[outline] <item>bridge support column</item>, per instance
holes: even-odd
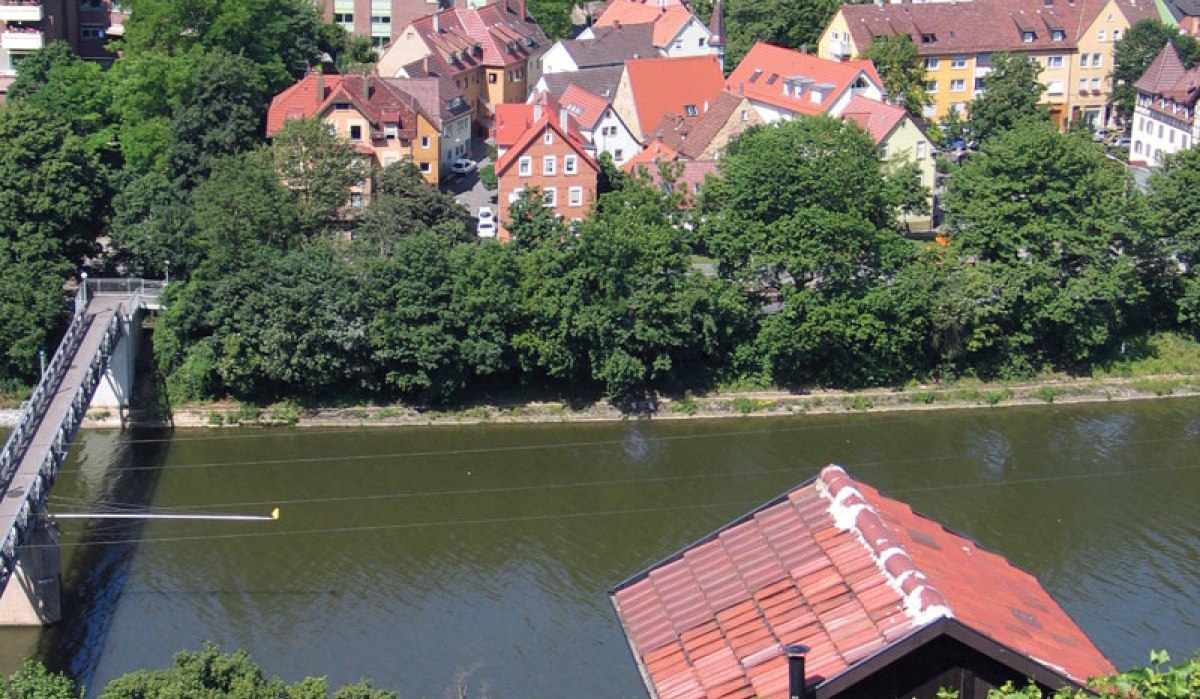
[[[58,525],[40,517],[28,543],[19,548],[16,568],[0,596],[0,626],[39,626],[52,624],[61,620],[61,570]]]
[[[121,409],[124,419],[124,409],[129,407],[135,377],[136,355],[140,340],[140,312],[135,311],[130,317],[123,317],[121,321],[124,326],[123,331],[111,354],[104,376],[97,387],[90,404],[92,409],[111,408]]]

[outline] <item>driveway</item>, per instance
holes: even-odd
[[[480,206],[490,206],[496,211],[496,193],[486,189],[482,183],[477,170],[464,176],[453,176],[444,183],[444,191],[454,196],[454,198],[470,212],[473,226],[477,221],[476,217]],[[489,158],[479,162],[479,167],[483,167],[490,162]]]

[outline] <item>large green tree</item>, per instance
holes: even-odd
[[[1143,19],[1133,25],[1116,43],[1114,49],[1114,60],[1112,102],[1119,112],[1127,116],[1132,116],[1136,102],[1136,90],[1133,85],[1143,74],[1168,41],[1174,45],[1185,65],[1190,66],[1200,59],[1200,44],[1192,37],[1180,33],[1176,28],[1155,19]]]
[[[798,50],[806,46],[814,52],[822,32],[841,3],[835,0],[724,0],[724,12],[727,40],[725,64],[730,69],[737,65],[754,44],[760,41]],[[713,0],[700,0],[693,5],[697,14],[707,20],[711,15]]]
[[[342,208],[348,204],[352,187],[364,183],[369,173],[368,166],[354,151],[352,146],[329,131],[327,125],[315,119],[289,119],[274,137],[270,150],[274,168],[296,199],[302,231],[310,235],[324,231],[336,221]]]
[[[1145,258],[1149,263],[1147,282],[1159,290],[1154,299],[1167,300],[1174,318],[1194,335],[1200,334],[1200,196],[1200,150],[1193,148],[1165,157],[1162,168],[1151,177],[1148,200],[1151,216],[1149,220],[1150,241],[1146,247]]]
[[[1027,373],[1045,366],[1074,367],[1096,359],[1124,334],[1132,314],[1144,296],[1133,251],[1141,245],[1142,208],[1137,197],[1128,197],[1124,170],[1094,147],[1086,133],[1059,133],[1051,124],[1002,131],[983,143],[980,151],[954,174],[945,199],[953,252],[966,264],[960,296],[947,298],[947,304],[959,306],[957,328],[950,335],[968,338],[962,351],[968,362],[986,373]]]
[[[1038,79],[1041,69],[1037,59],[1025,56],[999,52],[992,55],[992,69],[983,79],[983,92],[969,103],[969,125],[973,136],[981,141],[1026,122],[1049,122],[1049,112],[1038,103],[1045,87]]]
[[[916,45],[907,34],[894,34],[875,37],[866,49],[865,56],[873,62],[890,97],[903,104],[908,112],[915,118],[923,118],[923,108],[929,101],[925,86],[925,73],[924,60],[918,53]]]
[[[450,195],[442,193],[426,181],[415,164],[406,159],[393,164],[376,173],[371,203],[355,223],[354,240],[362,246],[368,246],[384,257],[391,253],[398,238],[433,229],[451,240],[464,241],[470,238],[467,224],[469,212]]]

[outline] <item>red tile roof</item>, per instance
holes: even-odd
[[[416,114],[422,114],[432,124],[441,125],[440,111],[429,111],[436,105],[425,93],[438,87],[433,81],[415,81],[409,86],[405,80],[384,79],[374,75],[326,75],[311,73],[273,98],[269,108],[267,122],[267,136],[273,136],[288,119],[324,116],[337,103],[350,103],[377,128],[384,122],[398,124],[398,137],[411,140],[416,135]],[[420,93],[420,98],[409,93],[405,88],[410,86]]]
[[[666,46],[693,15],[680,0],[666,0],[660,4],[659,0],[613,0],[594,24],[598,27],[608,27],[618,25],[654,24],[653,43],[660,48]]]
[[[609,105],[609,101],[582,88],[573,84],[567,87],[559,101],[563,108],[567,109],[572,115],[584,128],[592,130],[603,116]]]
[[[708,111],[695,118],[687,118],[671,113],[665,115],[651,135],[686,158],[694,160],[701,157],[732,118],[737,110],[744,103],[744,97],[735,95],[727,90],[723,90],[712,100]],[[742,128],[735,128],[725,135],[732,137],[740,135]],[[721,149],[726,144],[720,144]]]
[[[675,150],[667,146],[660,141],[655,140],[650,143],[641,151],[629,159],[622,165],[622,169],[629,173],[637,172],[639,166],[645,167],[652,177],[657,170],[658,163],[665,161],[669,162],[677,160],[679,155]]]
[[[899,640],[949,618],[1011,650],[1048,674],[1079,684],[1091,676],[1115,672],[1109,662],[1031,574],[866,485],[852,480],[841,467],[828,466],[814,479],[616,587],[611,596],[652,695],[662,699],[785,697],[788,692],[787,662],[781,647],[791,644],[808,645],[806,672],[809,683],[830,682]]]
[[[834,61],[765,43],[760,41],[749,51],[726,81],[727,88],[736,94],[792,112],[804,114],[826,113],[859,76],[864,76],[883,92],[882,82],[870,60]],[[800,78],[805,90],[798,96],[785,93],[785,86],[792,85],[792,78]],[[811,102],[809,88],[813,85],[822,85],[826,94],[820,102]]]
[[[855,95],[850,100],[841,114],[841,118],[854,122],[874,139],[877,146],[907,117],[907,112],[903,107],[869,99],[860,95]]]
[[[570,124],[569,130],[564,130],[559,123],[560,116],[551,111],[545,114],[527,128],[509,150],[497,160],[495,168],[497,176],[502,175],[524,152],[534,140],[542,135],[547,128],[553,130],[563,142],[567,143],[580,157],[583,164],[599,171],[599,164],[585,149],[585,141],[579,133],[575,124]]]
[[[478,8],[451,8],[427,15],[413,21],[411,25],[434,54],[436,70],[453,73],[473,68],[478,65],[501,66],[523,61],[549,45],[540,27],[531,18],[519,16],[516,2],[510,3],[501,1]]]
[[[521,137],[535,121],[534,117],[535,105],[522,103],[504,103],[496,105],[495,124],[495,139],[497,148],[501,150],[507,149],[519,141]]]
[[[664,115],[671,112],[688,116],[686,107],[690,106],[699,114],[707,110],[708,104],[721,90],[724,84],[723,76],[717,57],[712,55],[688,57],[643,59],[627,61],[625,65],[635,104],[641,133],[646,136],[655,128]]]
[[[1186,73],[1186,68],[1172,44],[1168,42],[1161,50],[1139,79],[1135,83],[1135,89],[1152,94],[1162,94],[1173,88]]]

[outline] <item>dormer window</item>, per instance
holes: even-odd
[[[778,80],[779,76],[777,73],[772,73],[768,78],[766,82],[767,85],[773,85]]]
[[[685,116],[692,117],[698,116],[698,109],[696,105],[692,104],[688,104],[684,106]]]
[[[350,110],[352,105],[347,102],[338,102],[334,104],[334,109],[337,111],[343,111]]]
[[[929,44],[937,42],[936,34],[932,33],[921,33],[921,40],[923,44]]]
[[[1030,30],[1023,30],[1022,33],[1022,41],[1025,43],[1031,43],[1035,40],[1036,36],[1035,32]]]
[[[1065,41],[1065,31],[1060,29],[1052,30],[1051,35],[1052,41],[1057,42]]]

